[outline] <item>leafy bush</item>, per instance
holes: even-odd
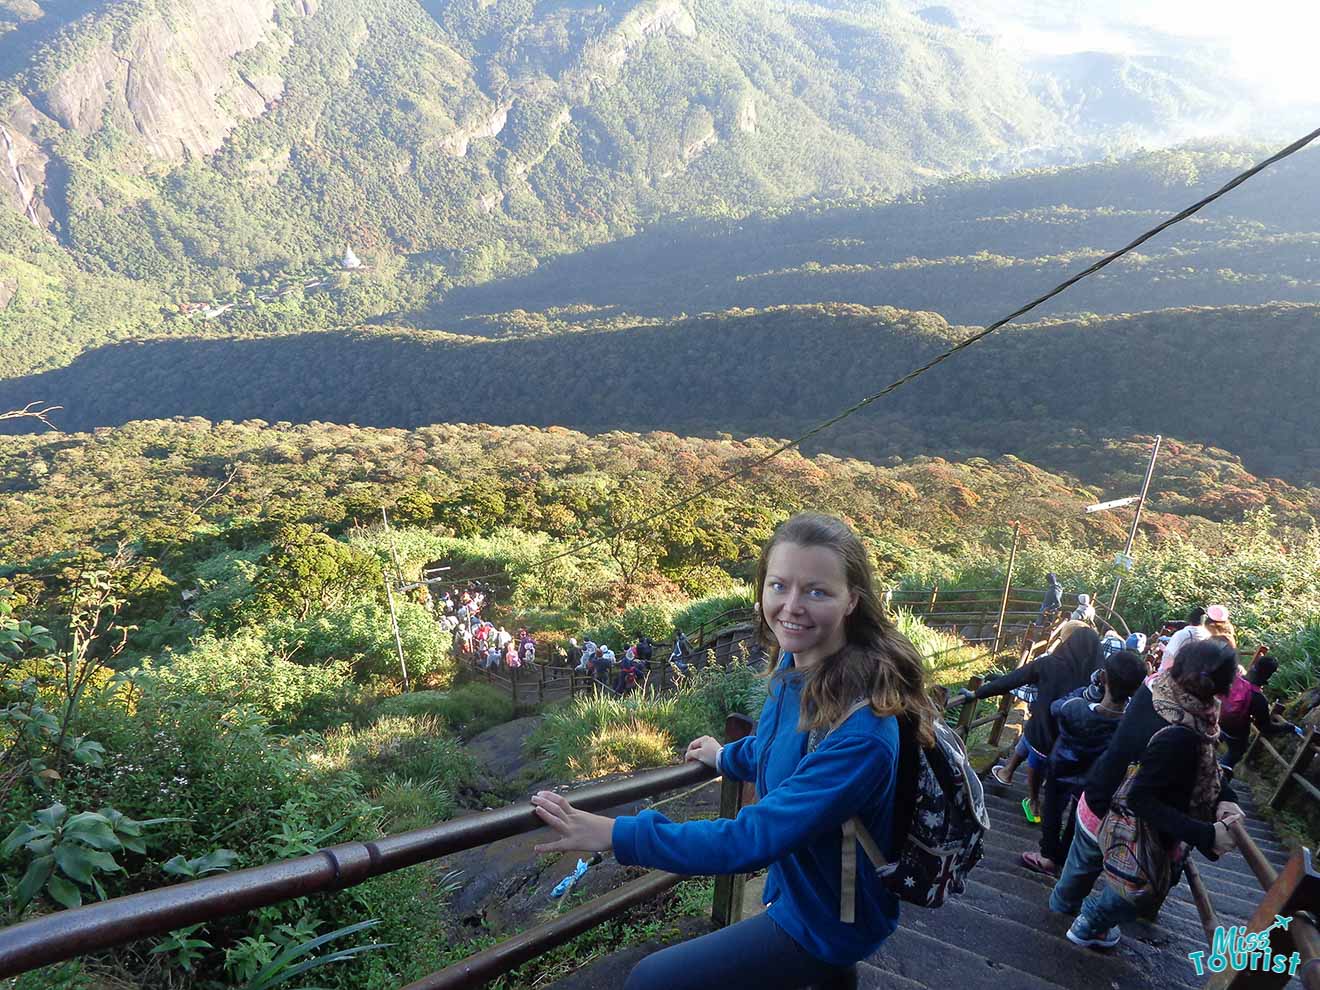
[[[671,631],[676,626],[686,632],[694,630],[702,623],[732,609],[749,608],[754,604],[754,593],[750,585],[743,585],[733,592],[704,598],[694,602],[676,611],[672,617]]]
[[[302,663],[331,664],[349,663],[356,679],[364,683],[378,677],[401,682],[401,672],[388,609],[375,600],[365,600],[335,610],[314,612],[302,620],[283,619],[269,622],[265,634],[275,650],[288,653]],[[400,636],[410,679],[440,688],[448,686],[454,674],[450,656],[451,641],[425,607],[405,600],[395,600]]]
[[[623,649],[636,642],[640,636],[647,635],[657,642],[672,642],[672,608],[658,603],[650,603],[629,608],[614,618],[583,631],[583,637],[598,643],[608,644],[617,649]]]
[[[318,727],[334,720],[334,714],[350,703],[354,694],[351,666],[346,660],[334,661],[325,666],[303,665],[278,654],[261,632],[247,628],[224,640],[207,633],[181,653],[168,652],[158,661],[147,661],[132,674],[136,684],[162,701],[211,700],[227,708],[246,706],[273,724],[294,727]]]
[[[455,732],[468,739],[494,726],[511,720],[514,714],[512,702],[508,695],[490,684],[470,682],[446,692],[436,691],[411,692],[384,699],[375,706],[373,712],[377,717],[431,715],[441,718]]]

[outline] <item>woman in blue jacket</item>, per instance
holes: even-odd
[[[755,781],[759,800],[731,819],[673,823],[654,811],[613,819],[576,810],[564,796],[543,790],[531,799],[539,817],[559,834],[557,840],[536,847],[539,852],[613,849],[618,861],[692,875],[746,872],[769,866],[765,889],[766,913],[644,958],[632,971],[626,990],[754,986],[761,990],[804,987],[844,977],[855,962],[872,954],[896,927],[900,904],[869,868],[858,869],[852,921],[841,919],[841,848],[843,823],[857,815],[890,856],[899,733],[896,715],[910,718],[922,746],[933,745],[936,708],[927,695],[920,656],[882,611],[865,546],[845,523],[831,516],[803,513],[780,525],[759,558],[756,590],[762,638],[780,653],[756,734],[722,747],[709,736],[692,741],[685,755],[738,780]],[[808,752],[811,730],[827,734]],[[859,848],[857,863],[868,862]]]

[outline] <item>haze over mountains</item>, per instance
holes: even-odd
[[[1241,66],[1217,56],[1215,43],[1151,33],[1145,45],[1083,50],[1039,42],[1059,20],[1045,5],[1030,8],[1030,45],[993,4],[643,0],[609,4],[529,0],[0,0],[0,407],[55,401],[71,430],[175,414],[416,426],[442,420],[786,434],[873,388],[972,326],[1003,314],[1215,186],[1266,152],[1222,130],[1267,97],[1239,86]],[[1302,153],[1034,315],[1050,319],[981,351],[836,439],[831,449],[878,458],[931,452],[1024,453],[1068,469],[1076,458],[1059,452],[1059,431],[1091,439],[1161,431],[1230,450],[1253,470],[1309,482],[1319,418],[1304,394],[1315,373],[1320,154]],[[1210,354],[1241,383],[1207,395],[1192,380],[1162,387],[1193,356]],[[775,392],[772,383],[808,366],[827,387]],[[1209,133],[1219,139],[1166,150],[1133,150]],[[1285,126],[1282,113],[1243,135],[1262,137]],[[345,269],[346,247],[365,263]]]

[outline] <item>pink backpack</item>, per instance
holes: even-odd
[[[1221,729],[1235,736],[1244,736],[1249,720],[1249,716],[1253,693],[1260,693],[1260,688],[1249,681],[1239,672],[1221,703],[1220,716]]]

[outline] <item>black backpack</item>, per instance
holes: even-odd
[[[855,816],[843,825],[840,920],[851,924],[855,914],[856,848],[858,842],[886,887],[900,899],[924,907],[940,907],[950,895],[964,891],[966,874],[984,857],[984,836],[990,827],[981,781],[970,764],[961,738],[941,720],[935,720],[936,745],[926,750],[916,740],[915,725],[907,716],[899,719],[900,738],[893,820],[896,861],[889,862],[861,820]],[[816,729],[809,736],[808,753],[815,749],[827,733]],[[854,704],[842,721],[869,702]]]

